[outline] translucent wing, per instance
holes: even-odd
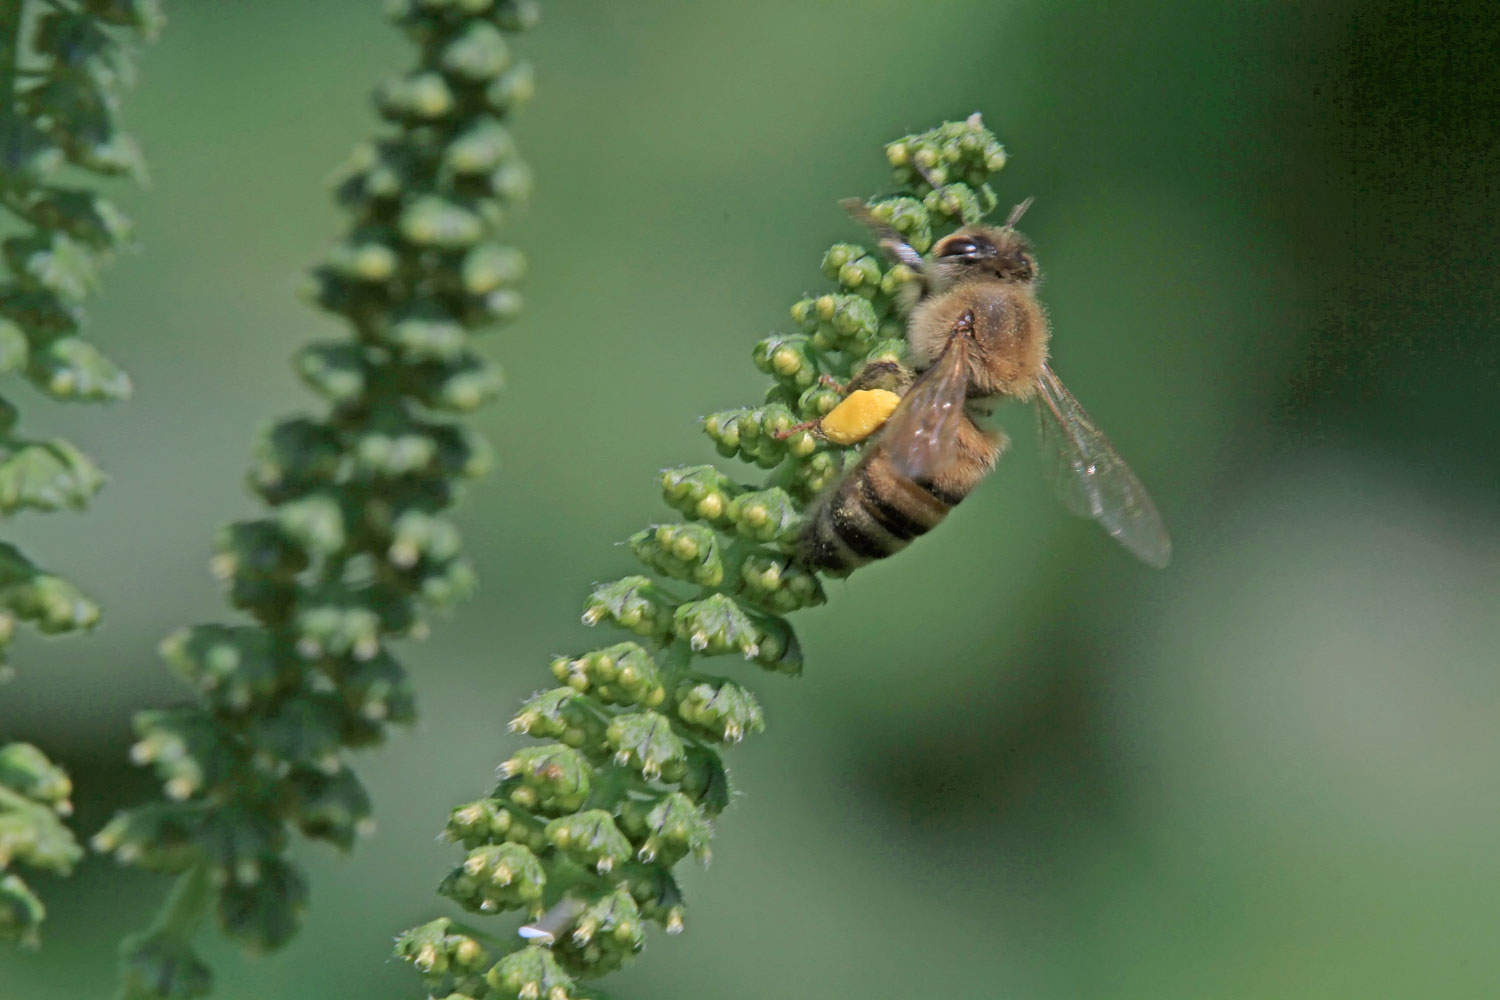
[[[887,422],[880,439],[880,444],[898,471],[909,478],[924,480],[950,465],[956,459],[958,428],[963,418],[966,399],[968,356],[963,335],[954,335],[934,364],[913,383]]]
[[[1038,379],[1037,413],[1042,450],[1048,461],[1048,477],[1062,502],[1075,514],[1095,520],[1133,554],[1152,567],[1164,567],[1171,559],[1171,540],[1159,514],[1143,486],[1075,398],[1046,365]]]

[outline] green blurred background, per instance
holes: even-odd
[[[1056,367],[1148,483],[1176,537],[1176,563],[1153,573],[1054,503],[1041,481],[1027,411],[1001,410],[1018,444],[997,473],[943,528],[908,552],[831,587],[831,604],[796,617],[809,665],[801,680],[757,675],[770,729],[728,755],[741,799],[720,821],[711,871],[687,873],[688,928],[606,984],[618,998],[1252,998],[1493,997],[1500,982],[1500,621],[1499,188],[1500,19],[1491,3],[907,2],[607,2],[547,3],[543,27],[521,44],[539,68],[540,94],[517,131],[539,180],[535,204],[512,232],[533,263],[525,318],[489,342],[511,385],[483,418],[501,469],[468,494],[459,516],[484,580],[481,594],[406,656],[422,692],[422,724],[361,761],[381,828],[349,858],[303,847],[314,903],[304,933],[284,952],[252,964],[211,942],[222,997],[417,997],[416,977],[386,956],[394,932],[451,909],[431,889],[458,855],[433,839],[451,805],[482,793],[516,742],[504,728],[519,698],[548,683],[547,658],[596,641],[577,621],[588,584],[632,569],[620,539],[661,518],[654,470],[712,458],[695,416],[756,400],[764,387],[748,353],[820,279],[821,250],[858,234],[836,199],[888,190],[882,142],[980,109],[1013,156],[996,183],[1004,203],[1037,196],[1026,222],[1047,273]],[[294,297],[298,275],[340,231],[323,180],[374,127],[367,91],[409,58],[372,1],[178,2],[126,110],[154,171],[150,193],[127,192],[144,249],[114,266],[92,312],[92,335],[134,373],[137,399],[110,412],[23,401],[28,431],[67,434],[107,465],[114,480],[88,515],[20,519],[5,534],[103,600],[108,620],[90,638],[20,643],[0,733],[39,742],[74,771],[82,831],[151,788],[125,761],[130,713],[181,697],[153,648],[171,628],[225,615],[205,566],[216,526],[254,512],[240,479],[257,425],[310,404],[284,362],[297,345],[335,329]],[[52,909],[41,953],[0,953],[0,996],[43,999],[107,996],[118,937],[143,925],[165,883],[91,859],[72,881],[39,880]]]

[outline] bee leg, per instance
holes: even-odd
[[[821,436],[821,420],[814,420],[796,424],[784,430],[773,432],[772,437],[776,440],[784,440],[803,431],[810,431],[816,435]]]
[[[863,389],[882,388],[901,394],[909,387],[914,378],[912,372],[900,363],[888,360],[867,362],[840,391],[845,395]]]
[[[831,375],[824,374],[819,377],[819,384],[832,389],[843,397],[862,389],[884,388],[899,392],[905,389],[913,379],[912,375],[905,367],[894,361],[867,362],[848,383],[840,382]]]

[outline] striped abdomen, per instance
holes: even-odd
[[[806,565],[828,573],[847,573],[858,567],[901,550],[916,537],[934,528],[969,491],[958,492],[900,477],[877,444],[814,510],[799,541],[799,556]]]

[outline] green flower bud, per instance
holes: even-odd
[[[754,362],[759,369],[774,376],[785,384],[801,390],[815,383],[819,374],[819,368],[806,337],[794,335],[777,335],[762,340],[755,347],[752,355]]]
[[[345,402],[361,396],[367,389],[367,370],[364,360],[364,352],[356,345],[344,343],[310,344],[297,353],[293,363],[298,374],[310,388],[334,402]]]
[[[79,401],[115,401],[127,399],[132,391],[132,384],[127,374],[90,343],[76,337],[65,337],[32,347],[28,377],[39,388],[56,399]]]
[[[535,89],[534,71],[528,63],[521,63],[492,80],[485,91],[485,102],[490,109],[499,114],[507,114],[528,103],[534,95]]]
[[[332,493],[310,494],[301,499],[283,504],[274,514],[274,522],[288,542],[310,553],[327,556],[340,552],[347,544],[344,514],[339,498]]]
[[[559,850],[567,854],[580,864],[591,866],[602,875],[608,873],[618,864],[632,856],[631,844],[619,830],[609,812],[595,809],[555,819],[547,825],[546,834],[550,842]]]
[[[407,431],[394,429],[390,432],[372,431],[359,436],[353,443],[353,455],[360,470],[373,478],[406,476],[431,468],[437,452],[438,442],[417,428]]]
[[[418,122],[439,120],[447,116],[454,110],[456,99],[450,87],[441,74],[433,72],[421,72],[388,81],[376,95],[376,103],[381,114],[393,120]]]
[[[471,596],[477,587],[477,575],[471,563],[462,557],[449,560],[423,563],[401,576],[420,597],[422,602],[434,609],[445,609]],[[412,625],[413,630],[419,630],[423,627],[413,620]],[[406,627],[398,627],[399,631],[407,632]],[[407,611],[417,610],[408,605]]]
[[[825,385],[817,384],[809,388],[798,398],[796,406],[797,413],[806,420],[816,420],[830,412],[842,401],[842,395],[834,389]]]
[[[550,949],[532,945],[506,955],[485,974],[485,982],[502,997],[514,996],[523,1000],[578,1000],[573,980],[564,972]]]
[[[784,614],[801,608],[826,603],[826,596],[816,575],[809,572],[791,559],[758,552],[747,556],[741,567],[741,575],[748,595],[775,614]]]
[[[489,963],[489,957],[481,945],[473,937],[456,930],[453,921],[448,918],[440,918],[405,932],[397,937],[393,955],[398,958],[410,962],[424,978],[438,978],[452,971],[461,974],[477,972]]]
[[[878,321],[874,308],[866,297],[847,296],[836,296],[836,306],[830,319],[833,327],[841,340],[856,344],[867,343],[873,340],[878,325]]]
[[[517,155],[517,147],[509,131],[499,121],[492,119],[480,119],[468,127],[449,143],[444,153],[444,164],[455,173],[462,175],[488,174]]]
[[[577,691],[590,693],[610,704],[655,707],[665,700],[665,690],[656,665],[650,654],[633,642],[625,642],[572,659],[561,656],[552,662],[552,672],[557,679]]]
[[[663,797],[639,820],[639,831],[645,837],[637,856],[645,863],[658,862],[669,867],[690,852],[705,866],[710,858],[709,843],[712,837],[712,830],[708,820],[692,799],[679,792],[673,792]]]
[[[390,542],[385,553],[392,565],[404,568],[415,566],[419,561],[443,562],[457,558],[461,554],[462,546],[460,534],[451,521],[416,509],[401,513],[389,527]]]
[[[876,258],[867,255],[844,264],[838,271],[837,279],[842,287],[863,294],[872,294],[879,289],[882,273],[881,265]]]
[[[891,339],[881,341],[873,345],[866,356],[864,364],[887,363],[901,363],[906,356],[907,346],[904,339]]]
[[[658,864],[643,864],[633,863],[623,866],[621,872],[622,882],[635,900],[643,916],[660,924],[671,934],[680,933],[683,928],[681,891],[668,869]]]
[[[524,845],[536,852],[544,851],[549,845],[545,830],[547,820],[538,818],[522,807],[494,796],[459,806],[453,810],[444,831],[444,838],[470,848],[486,843],[504,841]],[[519,782],[509,778],[499,791],[506,794],[522,789]]]
[[[470,850],[463,863],[452,871],[439,886],[439,891],[470,911],[489,913],[519,909],[532,910],[539,904],[546,882],[546,872],[540,860],[525,846],[509,842],[496,845],[484,845]]]
[[[96,465],[77,449],[62,439],[45,442],[27,443],[16,442],[10,445],[8,453],[0,463],[0,512],[11,513],[21,509],[48,511],[82,508],[103,485],[105,478]]]
[[[712,739],[737,744],[746,734],[763,732],[764,722],[760,704],[749,691],[734,682],[723,679],[685,680],[676,693],[678,716],[696,731]]]
[[[357,659],[370,659],[381,651],[381,621],[375,610],[354,602],[358,600],[354,595],[330,590],[320,594],[308,594],[295,613],[292,626],[297,636],[296,651],[306,659],[315,659],[325,656],[352,656]]]
[[[511,247],[495,244],[481,244],[474,247],[465,254],[461,268],[461,276],[464,290],[471,295],[483,295],[520,281],[526,271],[526,260],[521,252]]]
[[[852,263],[869,258],[869,252],[861,245],[848,243],[836,243],[826,252],[821,263],[821,269],[824,275],[831,279],[837,279],[844,268]],[[798,308],[794,307],[794,319]],[[828,318],[825,314],[824,319]]]
[[[756,541],[786,545],[794,544],[802,524],[802,516],[796,503],[785,490],[778,488],[748,492],[737,496],[731,504],[728,515],[741,535]]]
[[[641,576],[631,576],[611,583],[598,585],[588,599],[583,617],[584,624],[593,626],[607,619],[622,627],[639,635],[665,635],[671,628],[671,604],[648,578]]]
[[[562,814],[578,808],[587,798],[591,785],[592,768],[578,751],[560,744],[550,744],[545,746],[524,748],[501,765],[500,772],[503,777],[517,779],[517,786],[507,788],[507,795],[521,807],[544,815],[551,813]]]
[[[881,200],[870,207],[873,215],[904,235],[910,245],[919,252],[926,252],[932,244],[932,232],[930,216],[922,202],[911,197],[895,197]]]
[[[457,806],[451,812],[443,835],[446,840],[459,843],[466,847],[475,847],[492,839],[503,839],[510,824],[510,819],[504,806],[491,797]]]
[[[338,475],[344,460],[342,443],[337,432],[331,428],[305,417],[279,422],[260,438],[249,476],[252,487],[272,503],[285,499],[289,494],[302,492],[309,484],[328,482]]]
[[[572,687],[563,687],[535,695],[524,704],[519,714],[512,719],[509,729],[544,739],[555,739],[570,747],[581,748],[597,744],[602,737],[605,725],[599,710],[589,704],[587,698]]]
[[[715,441],[721,454],[731,456],[737,453],[740,445],[740,422],[742,417],[750,411],[746,409],[736,409],[711,414],[704,418],[704,429],[706,434]]]
[[[712,466],[702,465],[663,470],[661,481],[664,499],[670,506],[691,518],[700,519],[721,528],[733,523],[727,516],[730,502],[742,490],[726,476]]]
[[[573,925],[572,933],[560,939],[554,948],[567,962],[594,977],[619,968],[644,946],[644,922],[638,907],[628,890],[621,885],[590,903]]]
[[[100,608],[69,582],[58,577],[32,569],[34,574],[0,586],[0,605],[11,614],[0,617],[27,621],[44,634],[56,634],[92,628],[101,618]],[[6,565],[9,555],[20,556],[13,547],[0,543],[0,580],[10,577]],[[12,623],[6,622],[0,629],[14,628]]]
[[[724,594],[714,594],[702,600],[684,603],[676,609],[674,631],[681,638],[686,638],[694,652],[710,655],[739,652],[747,658],[754,658],[758,653],[757,639],[759,633],[755,624],[739,605]]]
[[[14,236],[0,243],[6,263],[21,284],[31,290],[54,294],[63,299],[75,300],[83,298],[97,283],[96,263],[92,254],[64,233],[44,231],[25,236]]]
[[[410,311],[383,331],[383,340],[412,359],[446,361],[456,359],[467,347],[468,331],[461,323],[449,316],[419,308]]]
[[[605,744],[613,751],[617,764],[639,771],[647,780],[657,780],[670,765],[680,766],[684,759],[685,748],[683,742],[673,730],[669,718],[651,710],[614,716],[605,734]]]
[[[162,641],[158,651],[175,673],[224,709],[241,712],[253,704],[266,702],[276,693],[287,676],[284,666],[273,655],[269,635],[262,629],[246,626],[202,625],[175,631]]]
[[[186,809],[177,803],[157,803],[118,814],[92,838],[91,845],[96,851],[112,855],[120,862],[163,871],[182,871],[199,860],[198,838],[202,835],[205,818],[197,811]]]
[[[648,567],[669,576],[710,587],[719,585],[724,580],[724,565],[719,543],[712,528],[696,524],[658,525],[637,533],[629,539],[630,548]]]
[[[138,765],[154,765],[169,798],[180,801],[205,788],[220,785],[233,773],[238,762],[236,750],[224,737],[210,716],[194,706],[139,712],[133,720],[133,727],[139,738],[130,751],[132,762]]]
[[[0,785],[47,806],[60,815],[69,815],[72,810],[69,800],[72,790],[72,783],[65,771],[51,762],[36,746],[26,743],[11,743],[0,748]]]
[[[482,297],[481,301],[484,322],[502,322],[512,320],[520,313],[523,301],[521,294],[516,289],[498,289]]]
[[[340,277],[349,280],[375,283],[387,281],[396,273],[400,263],[399,251],[391,244],[396,236],[385,227],[371,227],[354,232],[347,240],[334,247],[328,257],[328,267]]]
[[[477,243],[484,236],[485,226],[479,215],[465,207],[436,195],[421,195],[403,209],[398,220],[400,231],[405,238],[420,246],[451,250],[467,249]]]
[[[443,48],[440,55],[440,64],[446,72],[466,82],[477,83],[485,81],[498,75],[510,66],[512,58],[504,37],[495,26],[478,20],[472,22],[452,41]]]
[[[42,804],[10,803],[0,820],[0,843],[4,848],[6,862],[16,861],[61,875],[69,875],[82,855],[82,850],[55,810]],[[23,923],[12,932],[23,935],[31,928]],[[0,912],[0,939],[8,933],[3,929],[4,914]]]

